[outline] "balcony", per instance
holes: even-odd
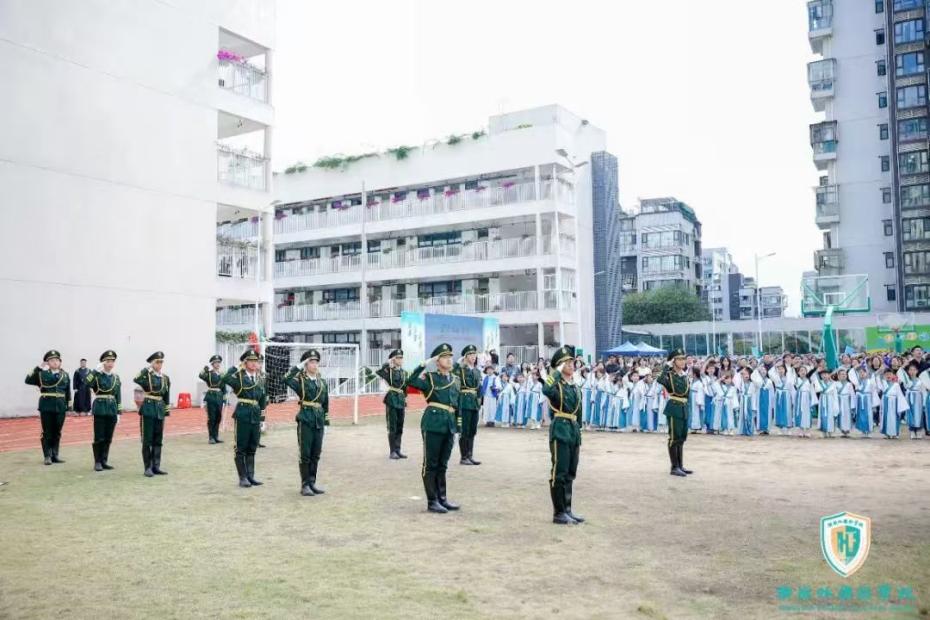
[[[267,75],[265,71],[248,63],[244,58],[226,50],[221,50],[218,54],[218,86],[233,93],[263,102],[268,102]]]
[[[836,160],[837,140],[833,139],[811,142],[813,154],[813,160],[818,170],[827,170],[828,162]]]
[[[217,144],[218,180],[222,183],[248,189],[263,191],[267,189],[266,180],[268,160],[262,156],[245,149],[238,149],[222,144]]]
[[[838,186],[834,185],[820,186],[815,188],[816,198],[816,223],[820,229],[829,229],[830,225],[838,223],[840,218],[838,194]]]
[[[360,301],[349,301],[347,302],[329,302],[318,304],[309,304],[278,307],[275,311],[275,322],[291,322],[325,320],[356,319],[361,317]]]
[[[637,287],[637,279],[635,275],[621,275],[621,287],[623,292],[629,292],[636,291]]]
[[[217,276],[245,279],[258,279],[258,250],[255,246],[227,244],[218,244],[216,257],[217,263]]]
[[[841,275],[845,265],[844,252],[841,248],[833,248],[831,249],[824,249],[815,251],[814,256],[814,267],[817,271],[819,276],[826,276]]]
[[[451,245],[414,248],[405,251],[388,253],[380,252],[368,254],[368,267],[374,269],[393,268],[441,263],[449,263],[493,260],[531,256],[536,254],[536,237],[522,237]],[[544,244],[544,253],[551,254],[551,243]]]
[[[361,269],[362,258],[361,254],[326,258],[318,258],[277,262],[273,265],[275,278],[286,277],[311,276],[321,274],[357,271]]]
[[[821,54],[824,41],[832,35],[833,4],[832,0],[814,0],[808,3],[809,41],[812,51],[816,54]]]
[[[548,310],[554,310],[559,309],[563,311],[574,311],[575,307],[575,295],[573,291],[546,290],[544,293],[544,308]]]
[[[403,299],[381,300],[370,302],[368,316],[372,318],[397,317],[403,312],[419,312],[435,314],[482,314],[500,312],[510,312],[533,311],[538,309],[537,292],[534,290],[471,295],[455,294],[430,297]]]
[[[419,197],[415,191],[394,192],[390,199],[381,199],[370,195],[365,209],[360,205],[336,208],[328,205],[325,210],[314,210],[306,213],[288,214],[284,211],[277,211],[275,222],[275,234],[284,234],[360,223],[364,214],[365,222],[380,222],[405,218],[415,218],[533,202],[537,199],[535,182],[506,183],[459,191],[452,190],[426,194]],[[574,190],[564,183],[548,181],[541,183],[539,200],[555,199],[563,204],[574,204]]]
[[[818,61],[812,62],[808,64],[808,81],[810,88],[810,95],[813,107],[815,111],[824,111],[826,105],[826,101],[833,97],[834,93],[835,70],[836,64],[835,59],[826,59]]]
[[[255,322],[255,309],[253,305],[248,307],[234,307],[218,308],[216,311],[216,324],[218,328],[221,326],[225,327],[232,326],[252,326]]]
[[[217,224],[216,237],[221,240],[244,241],[257,239],[260,235],[260,223],[257,217],[249,219],[233,222],[225,222]]]

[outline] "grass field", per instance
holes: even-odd
[[[170,476],[144,479],[136,440],[114,443],[111,472],[93,473],[89,445],[63,448],[64,465],[45,467],[38,450],[0,453],[0,617],[315,618],[626,618],[768,618],[780,616],[777,586],[908,585],[918,599],[897,618],[926,614],[930,601],[930,441],[758,439],[689,437],[685,463],[697,473],[685,480],[668,476],[664,436],[586,433],[574,505],[590,521],[576,527],[552,526],[547,484],[549,461],[545,431],[479,429],[476,453],[483,466],[461,467],[454,454],[449,475],[450,498],[463,504],[462,512],[439,516],[426,513],[419,476],[421,447],[417,419],[409,420],[405,444],[410,460],[388,461],[383,421],[375,419],[356,427],[338,424],[327,434],[318,483],[328,489],[324,497],[300,497],[294,427],[271,430],[256,461],[261,488],[238,489],[230,443],[211,447],[201,436],[167,437],[163,463]],[[845,580],[830,571],[820,554],[819,517],[846,510],[873,518],[871,556],[859,572]],[[874,613],[837,612],[836,617],[874,617]]]

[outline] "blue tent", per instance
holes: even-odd
[[[604,354],[611,355],[634,356],[640,354],[638,348],[630,342],[628,340],[619,346],[603,352]]]
[[[635,345],[638,351],[638,354],[644,356],[658,356],[667,354],[666,350],[657,348],[643,342],[640,342]]]

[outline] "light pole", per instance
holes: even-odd
[[[761,295],[761,287],[759,279],[759,264],[760,260],[770,257],[775,255],[775,251],[764,255],[754,254],[755,262],[756,306],[757,316],[757,327],[758,349],[761,356],[762,353],[762,318]]]
[[[565,344],[564,319],[561,306],[562,295],[561,252],[560,217],[557,203],[558,199],[557,183],[558,179],[555,165],[553,165],[552,184],[552,194],[556,201],[556,207],[554,211],[554,227],[556,263],[556,277],[557,305],[559,320],[559,338],[562,344]],[[574,175],[575,170],[587,165],[588,161],[576,162],[564,148],[555,149],[555,153],[566,161],[568,166],[568,172]],[[575,238],[576,242],[575,253],[575,269],[576,279],[579,272],[578,268],[577,233],[577,212],[575,218]],[[576,318],[578,326],[579,338],[581,337],[581,307],[576,302]],[[572,191],[574,192],[576,183],[572,183]]]

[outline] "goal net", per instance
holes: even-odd
[[[263,356],[262,373],[270,404],[297,400],[297,395],[285,385],[284,376],[293,366],[301,366],[300,357],[309,350],[314,349],[320,352],[320,373],[327,383],[330,398],[352,398],[353,423],[358,423],[358,398],[360,394],[378,390],[380,380],[368,369],[361,365],[359,345],[350,343],[344,344],[289,342],[260,341],[256,342],[217,342],[217,353],[223,357],[224,370],[239,363],[240,357],[249,347]],[[230,397],[231,403],[235,397]]]

